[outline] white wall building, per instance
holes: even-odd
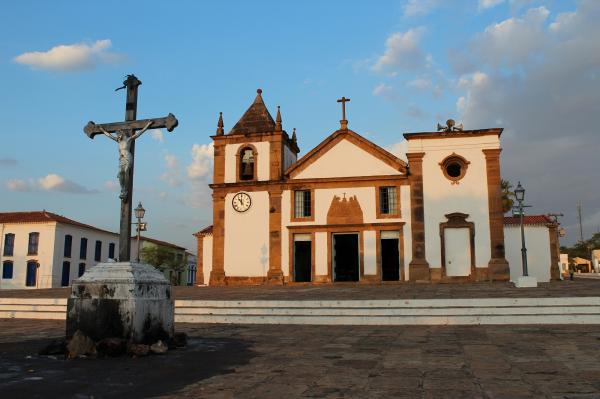
[[[0,265],[2,272],[0,283],[0,289],[43,288],[51,288],[71,285],[71,281],[82,275],[84,271],[100,262],[106,262],[108,258],[118,257],[118,234],[87,225],[47,211],[36,212],[20,212],[0,213]]]

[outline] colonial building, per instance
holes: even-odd
[[[507,280],[511,277],[505,249],[504,224],[500,186],[500,128],[473,130],[463,130],[449,122],[437,132],[406,133],[407,163],[348,128],[345,112],[340,127],[300,159],[296,134],[289,135],[283,128],[279,107],[274,121],[258,89],[255,101],[226,135],[221,114],[214,137],[213,216],[213,225],[195,234],[198,239],[197,284],[315,283],[403,281],[462,281]]]

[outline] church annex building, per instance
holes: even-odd
[[[344,114],[340,128],[301,158],[295,132],[290,136],[282,127],[279,108],[275,121],[265,106],[260,88],[253,103],[227,135],[220,116],[214,143],[213,224],[195,234],[198,241],[197,285],[364,282],[401,281],[462,282],[517,279],[521,265],[509,265],[508,259],[520,259],[520,245],[505,246],[505,226],[501,200],[500,155],[501,128],[474,130],[459,130],[449,126],[441,132],[406,133],[408,164],[350,129]],[[543,221],[534,249],[530,248],[530,263],[540,263],[530,267],[541,282],[558,277],[557,227],[548,221]]]

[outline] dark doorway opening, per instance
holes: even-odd
[[[64,260],[62,270],[61,286],[65,287],[69,285],[70,279],[70,262]]]
[[[311,282],[311,270],[312,266],[311,261],[311,241],[294,241],[294,282]]]
[[[399,238],[387,238],[385,239],[381,239],[381,257],[382,279],[384,281],[398,281],[400,278],[399,251]]]
[[[359,257],[358,234],[333,234],[334,266],[334,281],[338,282],[349,281],[359,281]]]
[[[37,278],[37,270],[38,266],[37,262],[33,261],[29,261],[28,263],[27,261],[26,280],[26,286],[31,287],[36,286]]]

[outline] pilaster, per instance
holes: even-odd
[[[283,273],[281,267],[281,214],[282,194],[281,190],[269,191],[269,269],[267,275],[267,282],[270,284],[283,284]]]
[[[217,192],[213,192],[213,235],[212,268],[210,275],[210,285],[225,285],[224,256],[225,215],[224,206],[225,199],[224,194]]]
[[[412,259],[409,265],[409,281],[417,281],[430,280],[430,274],[429,265],[426,259],[425,246],[424,202],[423,197],[423,182],[422,163],[425,153],[407,153],[410,171],[409,177],[411,193],[411,223],[412,245]]]

